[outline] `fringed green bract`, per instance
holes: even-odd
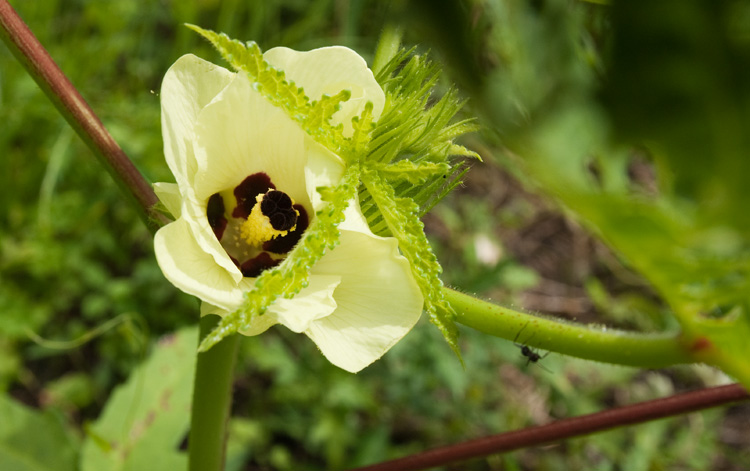
[[[459,359],[458,332],[454,322],[455,312],[444,297],[440,277],[442,270],[424,234],[424,227],[419,218],[425,209],[434,206],[447,192],[458,184],[465,171],[454,171],[452,165],[458,156],[480,158],[477,154],[453,143],[453,139],[477,128],[473,122],[466,120],[453,124],[449,124],[465,103],[457,99],[457,91],[453,88],[430,106],[431,92],[439,77],[439,69],[421,56],[409,56],[412,51],[400,51],[378,74],[377,79],[385,91],[386,99],[385,107],[373,131],[362,175],[363,188],[359,194],[362,209],[374,233],[396,237],[400,250],[407,259],[425,300],[424,308],[433,324],[437,326]]]
[[[410,263],[410,267],[424,297],[424,308],[433,324],[437,326],[460,360],[461,356],[457,340],[458,332],[454,322],[455,312],[443,295],[442,282],[439,277],[442,270],[423,231],[423,225],[417,214],[418,208],[415,202],[408,198],[397,197],[393,189],[377,172],[370,170],[362,170],[362,181],[376,202],[392,234],[398,241],[400,250]]]
[[[432,162],[415,163],[410,160],[402,160],[395,163],[386,165],[384,164],[374,164],[369,167],[374,170],[387,180],[404,180],[412,184],[419,184],[431,177],[437,176],[443,176],[450,171],[450,165],[445,162],[436,163]]]
[[[391,182],[396,196],[412,199],[419,207],[418,216],[423,215],[460,183],[466,169],[455,171],[456,163],[462,161],[461,157],[479,158],[478,154],[454,143],[453,140],[463,134],[477,130],[477,126],[471,119],[449,124],[465,103],[459,100],[455,89],[451,89],[431,105],[431,91],[439,79],[439,69],[422,56],[412,55],[413,50],[402,50],[392,58],[376,77],[386,93],[385,108],[372,133],[367,161],[377,165],[374,169]],[[391,235],[380,209],[369,193],[368,188],[361,188],[359,194],[360,203],[364,214],[374,233],[383,236]],[[446,170],[430,173],[429,169],[439,167]],[[400,170],[406,173],[400,178],[393,178]],[[412,165],[416,168],[405,168]]]
[[[255,317],[263,314],[270,305],[280,296],[291,298],[307,285],[310,269],[327,251],[332,249],[338,244],[340,235],[338,226],[344,219],[344,212],[354,195],[359,184],[360,168],[357,163],[348,166],[339,184],[335,187],[321,191],[321,195],[328,204],[324,209],[317,212],[315,218],[301,240],[278,267],[263,272],[256,280],[254,288],[245,295],[245,304],[238,310],[222,318],[219,324],[200,344],[199,351],[206,351],[225,337],[250,326]]]

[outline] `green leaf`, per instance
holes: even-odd
[[[0,398],[0,464],[1,470],[26,471],[72,471],[77,469],[77,454],[79,444],[77,440],[66,428],[57,417],[50,413],[37,411],[20,404],[3,394]]]
[[[318,212],[302,238],[280,265],[272,269],[264,271],[256,280],[254,288],[245,295],[245,304],[238,310],[223,317],[217,327],[200,343],[199,351],[206,351],[225,337],[241,330],[249,328],[256,316],[263,315],[269,306],[280,296],[291,298],[307,285],[310,269],[327,251],[332,249],[338,244],[340,233],[338,226],[344,219],[344,211],[356,193],[359,182],[359,165],[355,163],[349,165],[337,187],[319,192],[328,204]]]
[[[444,296],[440,276],[442,270],[424,234],[424,227],[418,216],[418,207],[412,199],[396,197],[394,190],[375,170],[363,169],[362,181],[375,201],[391,233],[399,241],[399,249],[409,262],[413,274],[424,297],[424,305],[431,322],[436,325],[457,356],[461,358],[458,342],[458,331],[454,322],[455,312]]]
[[[170,470],[187,469],[187,457],[177,449],[188,431],[198,329],[191,326],[161,340],[147,361],[134,372],[126,383],[115,390],[98,420],[89,427],[82,454],[82,471],[132,471],[148,469]]]

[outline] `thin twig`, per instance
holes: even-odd
[[[138,205],[140,212],[147,224],[152,230],[166,222],[164,216],[151,210],[158,200],[151,186],[108,132],[100,120],[53,60],[31,31],[6,0],[0,0],[0,36],[17,59],[25,68],[77,133],[99,158],[121,187]]]
[[[654,420],[750,399],[748,392],[738,384],[708,388],[582,416],[560,420],[549,424],[495,435],[435,449],[398,459],[349,470],[350,471],[414,471],[482,457],[532,446],[536,446],[619,427]]]

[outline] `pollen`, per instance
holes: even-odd
[[[293,208],[294,201],[282,191],[270,190],[265,193],[256,195],[256,202],[247,218],[240,227],[240,233],[245,242],[256,247],[261,247],[263,243],[287,234],[295,230],[299,212]]]

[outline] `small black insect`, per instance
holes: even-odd
[[[528,322],[519,331],[514,339],[514,345],[520,349],[523,356],[527,358],[527,366],[531,363],[537,363],[548,356],[550,352],[545,353],[544,355],[540,355],[537,351],[527,345],[517,343],[518,338],[523,330],[528,326]],[[539,366],[548,371],[549,371],[541,365]]]

